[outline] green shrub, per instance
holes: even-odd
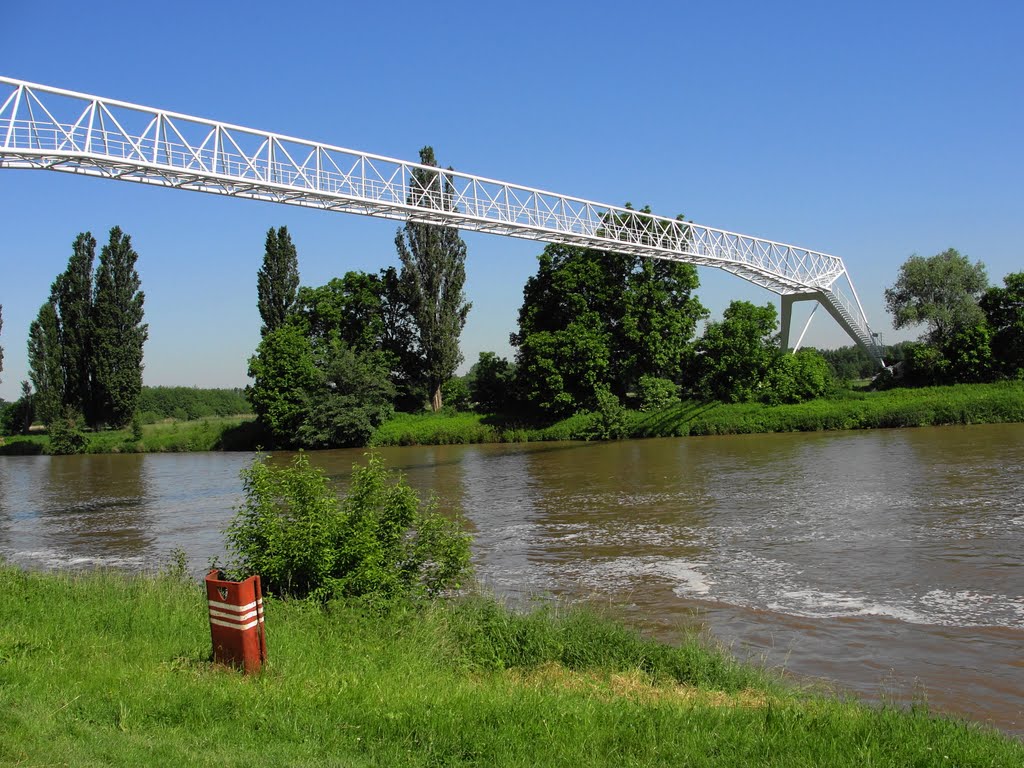
[[[143,422],[140,414],[137,410],[133,415],[131,422],[132,439],[136,442],[143,440]]]
[[[545,604],[527,613],[516,612],[493,599],[478,597],[460,601],[448,607],[449,626],[458,647],[472,666],[487,669],[533,668],[552,662],[574,670],[597,669],[611,670],[626,669],[642,670],[653,679],[729,691],[770,685],[769,677],[752,667],[743,665],[727,654],[709,646],[696,635],[689,635],[679,646],[670,646],[642,637],[640,633],[590,607],[578,606],[566,609],[553,604]]]
[[[400,598],[433,597],[445,590],[458,587],[469,571],[469,540],[456,523],[437,513],[432,503],[424,504],[402,477],[392,478],[379,457],[370,453],[366,466],[355,466],[348,495],[340,501],[323,472],[309,466],[306,456],[300,452],[289,467],[273,468],[261,455],[242,473],[246,497],[226,533],[234,560],[229,569],[237,579],[258,573],[267,589],[273,593],[300,598],[356,597],[377,605]]]
[[[48,432],[50,440],[49,453],[57,455],[66,455],[82,453],[86,450],[88,441],[83,431],[82,417],[68,407],[63,414],[48,425]]]
[[[593,417],[578,436],[584,439],[610,440],[625,438],[629,433],[625,409],[616,395],[604,386],[598,388],[596,393],[597,403],[597,408],[593,413]]]
[[[672,380],[645,375],[640,377],[638,384],[638,392],[640,399],[640,410],[645,412],[661,410],[680,403],[679,388]]]
[[[472,400],[469,386],[464,377],[454,376],[442,385],[442,393],[443,403],[445,407],[449,407],[456,412],[469,410],[472,404]]]

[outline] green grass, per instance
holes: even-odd
[[[498,442],[502,441],[502,431],[483,422],[485,415],[474,413],[422,412],[413,414],[405,413],[397,413],[375,431],[371,438],[371,445],[438,445]]]
[[[1024,422],[1024,382],[996,383],[894,390],[879,392],[844,392],[833,398],[816,400],[801,404],[770,406],[754,403],[732,404],[708,403],[687,403],[653,414],[631,414],[631,435],[638,437],[837,430]]]
[[[143,426],[141,441],[134,440],[131,429],[87,432],[87,453],[160,452],[181,452],[227,450],[254,450],[260,439],[260,432],[252,416],[210,417],[192,421],[179,421],[171,420]],[[49,437],[43,433],[5,437],[0,445],[0,455],[28,455],[49,453]]]
[[[249,677],[209,663],[209,633],[201,589],[173,577],[130,577],[108,572],[67,575],[27,573],[0,564],[0,765],[372,766],[539,765],[648,766],[1007,766],[1024,764],[1024,745],[979,727],[932,717],[924,710],[877,709],[788,689],[771,677],[693,641],[678,649],[658,645],[591,613],[553,609],[521,617],[481,597],[374,616],[337,602],[324,609],[304,603],[267,602],[270,662],[262,675]]]
[[[625,436],[633,438],[862,429],[940,425],[1024,422],[1024,382],[993,383],[870,392],[843,391],[835,396],[799,404],[770,406],[759,403],[734,404],[687,402],[656,412],[624,411]],[[487,442],[514,442],[585,439],[591,434],[598,414],[582,413],[546,426],[521,426],[496,416],[441,413],[400,414],[377,430],[372,439],[373,445],[419,445]]]

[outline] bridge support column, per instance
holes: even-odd
[[[783,294],[781,297],[781,314],[780,335],[781,347],[783,352],[789,351],[792,347],[790,340],[791,336],[792,314],[792,305],[797,300],[795,296]]]
[[[780,344],[783,351],[789,351],[800,345],[813,317],[814,313],[823,301],[824,296],[820,292],[801,294],[781,294]],[[813,301],[817,302],[809,317],[796,343],[792,343],[792,306],[798,301]]]

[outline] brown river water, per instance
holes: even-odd
[[[985,722],[1013,735],[1024,733],[1024,424],[857,432],[666,439],[640,441],[392,448],[381,451],[388,465],[405,473],[416,488],[436,494],[442,509],[462,511],[475,535],[474,556],[479,578],[498,594],[516,602],[549,595],[604,604],[644,630],[669,641],[697,625],[741,656],[785,669],[798,678],[822,678],[868,701],[926,700],[933,709]],[[60,457],[0,457],[0,556],[28,567],[51,568],[109,565],[136,569],[159,565],[174,547],[184,548],[197,575],[223,551],[222,532],[241,496],[240,472],[252,455],[213,453]],[[362,451],[326,451],[310,456],[342,489]]]

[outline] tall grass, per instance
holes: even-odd
[[[264,673],[253,678],[212,665],[203,594],[197,585],[172,577],[132,577],[111,573],[43,575],[0,567],[0,765],[391,766],[662,765],[731,766],[1014,766],[1024,764],[1024,745],[978,727],[934,718],[923,710],[872,709],[849,702],[802,695],[697,644],[676,649],[655,645],[591,615],[550,611],[523,617],[478,599],[370,615],[340,601],[322,609],[304,602],[269,601],[266,609],[270,657]]]

